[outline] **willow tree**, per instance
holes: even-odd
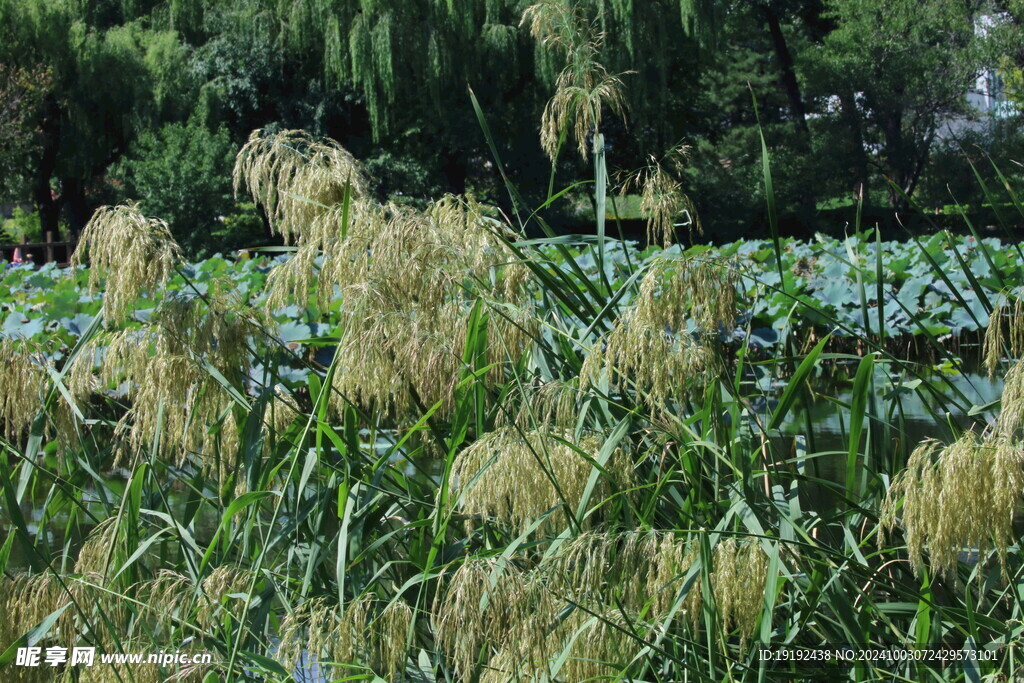
[[[0,0],[0,62],[15,68],[44,68],[52,75],[53,87],[38,109],[38,136],[30,168],[24,169],[44,230],[56,231],[60,208],[66,208],[71,227],[80,228],[87,220],[86,192],[121,153],[138,130],[188,99],[186,55],[173,32],[149,29],[134,17],[149,10],[147,3],[82,3],[69,0]]]
[[[366,109],[371,144],[415,146],[414,154],[435,160],[427,165],[440,169],[452,179],[464,178],[472,156],[488,157],[465,88],[471,86],[510,156],[528,165],[542,162],[535,141],[540,115],[562,69],[561,58],[536,41],[520,26],[524,12],[531,3],[525,0],[428,0],[413,3],[400,0],[249,0],[243,3],[257,33],[269,36],[282,51],[286,79],[305,78],[320,81],[325,93],[355,94]],[[584,13],[605,38],[597,59],[612,73],[637,71],[625,94],[635,127],[621,138],[620,147],[640,145],[632,156],[639,161],[647,151],[662,152],[680,137],[679,117],[667,114],[681,103],[678,76],[692,73],[700,47],[711,45],[716,24],[714,4],[705,0],[653,0],[641,3],[630,0],[558,0],[557,4]],[[200,36],[212,26],[210,18],[237,4],[214,0],[179,0],[171,5],[169,24],[184,35]],[[342,140],[359,152],[358,127],[345,126],[321,131]],[[360,156],[369,157],[378,150],[369,149]]]

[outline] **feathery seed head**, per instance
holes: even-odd
[[[117,462],[126,463],[151,444],[154,430],[162,425],[161,449],[181,464],[191,453],[197,455],[205,467],[212,468],[216,460],[212,455],[217,441],[209,426],[220,424],[222,432],[231,437],[230,430],[222,423],[231,399],[223,385],[212,377],[204,365],[209,364],[230,381],[239,382],[248,372],[251,361],[249,338],[254,325],[264,322],[235,296],[217,287],[211,287],[205,301],[197,297],[169,297],[163,300],[149,323],[141,328],[129,328],[94,337],[78,356],[69,371],[68,384],[75,398],[82,399],[95,391],[123,387],[131,399],[131,407],[122,418],[116,431],[123,449]],[[229,450],[232,442],[230,438],[220,441],[221,453]]]
[[[898,522],[903,527],[910,561],[916,572],[925,565],[924,554],[926,546],[929,554],[928,564],[936,574],[955,579],[960,555],[966,549],[977,548],[980,554],[994,547],[1005,571],[1006,550],[1013,540],[1012,524],[1014,511],[1024,487],[1024,448],[1000,434],[982,440],[972,432],[966,432],[952,444],[944,447],[934,440],[925,441],[912,453],[906,469],[895,478],[884,500],[882,510],[883,529],[892,529]],[[902,499],[902,519],[896,519]]]
[[[580,374],[586,384],[596,384],[603,373],[607,373],[609,380],[622,387],[631,378],[647,405],[655,409],[664,409],[672,399],[686,396],[694,383],[702,390],[719,371],[720,360],[710,344],[722,329],[729,330],[735,325],[738,276],[732,267],[695,259],[675,260],[664,259],[654,263],[642,280],[637,298],[605,339],[605,348],[590,352]],[[696,336],[688,330],[691,319],[696,329]]]
[[[511,236],[507,229],[485,215],[474,199],[447,196],[423,212],[393,205],[377,206],[361,200],[348,210],[328,209],[314,222],[313,237],[303,238],[295,255],[269,276],[267,307],[272,310],[293,301],[305,301],[314,288],[321,310],[327,310],[338,297],[344,302],[340,312],[343,335],[339,345],[335,388],[349,400],[402,415],[415,408],[410,387],[424,405],[442,404],[442,415],[453,405],[454,388],[461,365],[470,305],[474,297],[492,298],[505,314],[492,316],[490,348],[496,362],[520,352],[527,345],[533,313],[527,298],[528,270],[522,264],[511,262],[502,240]],[[345,236],[315,227],[321,223],[341,221],[339,213],[348,213],[349,222]],[[503,371],[499,366],[491,376],[499,377]]]
[[[621,77],[610,74],[598,60],[605,36],[597,30],[596,22],[587,19],[580,6],[557,0],[544,0],[525,9],[521,23],[529,25],[531,34],[541,47],[564,55],[566,65],[556,79],[554,95],[546,106],[542,116],[541,131],[541,145],[552,161],[556,158],[563,131],[570,130],[581,156],[585,159],[589,156],[588,136],[599,131],[605,106],[620,118],[626,113]]]
[[[75,572],[81,574],[96,574],[102,576],[106,576],[110,570],[116,570],[116,555],[120,548],[119,539],[121,528],[118,517],[109,517],[98,524],[83,544],[75,564]]]
[[[97,210],[81,234],[79,247],[72,256],[71,266],[81,265],[87,252],[89,260],[89,286],[92,293],[96,292],[105,277],[103,302],[104,320],[108,323],[122,320],[131,313],[141,292],[156,293],[162,289],[181,257],[180,250],[173,238],[166,221],[144,217],[135,203],[115,206],[105,206]]]
[[[368,184],[354,157],[337,143],[329,139],[317,140],[304,131],[286,130],[268,136],[257,130],[252,133],[247,143],[237,155],[233,176],[236,195],[245,187],[254,200],[265,208],[273,228],[289,242],[297,239],[301,241],[306,230],[328,208],[342,202],[347,184],[353,197],[361,197],[367,193]]]
[[[407,655],[406,646],[413,621],[413,611],[404,600],[396,599],[384,608],[370,626],[371,638],[375,649],[374,668],[383,674],[384,678],[389,681],[399,681],[405,666]]]
[[[546,563],[546,570],[568,594],[583,598],[588,597],[602,604],[617,604],[637,617],[643,612],[649,620],[656,620],[666,615],[676,600],[684,577],[699,554],[683,535],[667,532],[638,530],[619,533],[595,532],[582,534],[563,547],[555,557]],[[688,593],[683,608],[692,619],[699,615],[700,597],[699,584],[695,584]]]
[[[506,634],[519,623],[530,617],[524,611],[525,573],[511,562],[495,558],[475,558],[465,560],[451,576],[443,592],[439,592],[434,608],[436,637],[453,662],[454,669],[461,679],[468,680],[472,677],[477,662],[481,657],[486,660],[491,648],[501,647]]]
[[[757,539],[749,538],[738,541],[733,537],[717,543],[713,556],[714,570],[711,579],[716,607],[722,618],[723,631],[728,632],[735,628],[739,629],[743,648],[748,638],[755,632],[762,607],[767,579],[767,557]]]
[[[994,377],[996,371],[1004,355],[1004,344],[1012,362],[1024,356],[1024,299],[1018,298],[1011,304],[1006,298],[1001,296],[994,305],[985,334],[983,348],[983,363],[990,377]]]
[[[309,600],[297,606],[282,618],[279,632],[281,639],[276,655],[286,668],[307,667],[315,663],[326,669],[326,662],[335,663],[333,674],[325,671],[327,678],[351,676],[355,667],[371,667],[389,681],[399,680],[406,661],[406,643],[413,619],[412,609],[403,601],[397,600],[387,606],[374,617],[374,608],[379,602],[373,593],[366,593],[343,606],[333,605],[323,598]]]
[[[1005,375],[1001,399],[1001,410],[996,426],[996,432],[999,436],[1009,439],[1017,439],[1024,435],[1024,392],[1024,362],[1016,362]]]
[[[40,393],[46,379],[45,361],[42,357],[29,353],[25,346],[11,339],[0,337],[0,419],[0,433],[13,440],[30,426],[41,406]]]
[[[573,515],[586,486],[593,465],[580,452],[595,458],[603,445],[598,437],[584,436],[574,445],[571,430],[546,430],[523,433],[513,427],[506,427],[484,435],[457,456],[452,468],[453,492],[460,508],[469,515],[495,518],[523,532],[537,518],[552,509],[567,506],[566,515]],[[605,468],[622,485],[632,479],[632,466],[626,453],[619,448],[609,459]],[[564,516],[555,512],[540,528],[551,531],[561,528],[567,522]],[[600,477],[594,495],[595,500],[606,498],[613,490],[605,477]]]
[[[246,595],[252,580],[252,571],[224,565],[216,567],[200,584],[204,597],[199,597],[196,618],[197,623],[204,628],[213,628],[223,618],[222,614],[232,612],[238,599],[247,600]]]
[[[623,191],[627,192],[633,188],[639,188],[641,193],[641,212],[647,219],[647,239],[650,244],[660,244],[666,248],[671,245],[675,231],[676,222],[684,211],[690,215],[690,232],[702,233],[702,228],[693,203],[683,190],[682,183],[675,174],[665,168],[659,160],[651,156],[650,164],[624,183]],[[669,163],[678,170],[682,168],[687,148],[681,147],[674,150],[669,156]]]

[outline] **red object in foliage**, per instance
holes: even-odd
[[[20,248],[16,248],[14,251],[11,262],[14,264],[19,264],[23,263],[23,261]]]

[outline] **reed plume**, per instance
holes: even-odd
[[[167,223],[159,219],[145,217],[134,203],[115,206],[105,206],[97,209],[81,233],[80,244],[70,260],[73,267],[82,265],[87,253],[89,262],[88,277],[90,292],[95,293],[102,287],[104,320],[108,323],[124,320],[134,309],[135,303],[143,291],[155,295],[162,290],[181,258],[180,250],[173,238]]]
[[[1009,352],[1011,363],[1024,356],[1024,300],[1017,298],[1012,304],[1003,296],[999,296],[990,315],[983,342],[983,364],[990,377],[994,377],[1005,352]]]
[[[484,435],[457,456],[452,466],[453,495],[462,511],[469,515],[494,518],[522,532],[544,513],[565,506],[565,515],[574,520],[575,508],[582,496],[592,469],[591,462],[580,453],[596,459],[602,445],[601,438],[586,435],[574,443],[572,433],[564,430],[543,430],[524,433],[513,427],[506,427]],[[608,460],[604,469],[621,485],[627,484],[632,478],[632,466],[626,453],[618,448]],[[595,500],[603,500],[611,494],[613,485],[601,475],[593,493]],[[565,521],[562,516],[553,514],[540,528],[551,531],[561,528]]]
[[[526,576],[524,572],[512,562],[495,558],[467,558],[449,578],[443,591],[438,594],[434,607],[436,637],[451,659],[457,675],[464,680],[471,680],[479,661],[487,661],[493,649],[501,647],[510,631],[533,616],[524,600]]]
[[[0,337],[0,420],[0,433],[13,440],[27,429],[40,409],[40,395],[46,380],[46,372],[45,359],[29,352],[25,345],[12,339]]]
[[[649,244],[660,244],[666,248],[671,245],[675,234],[676,222],[682,213],[688,213],[690,217],[690,232],[702,234],[703,230],[692,201],[684,192],[682,183],[679,179],[686,158],[687,150],[682,146],[670,152],[664,163],[651,155],[648,165],[628,179],[623,185],[623,192],[639,189],[641,196],[641,214],[647,218],[647,240]]]
[[[763,606],[767,575],[768,560],[758,540],[753,538],[740,540],[729,538],[716,544],[713,557],[714,571],[711,578],[716,607],[720,615],[723,632],[728,632],[735,628],[739,630],[741,637],[741,649],[745,648],[745,643],[755,632],[759,624],[759,617]]]
[[[250,337],[256,326],[265,324],[259,313],[249,308],[234,294],[211,287],[206,302],[197,297],[170,297],[163,301],[148,324],[140,328],[130,328],[95,336],[79,355],[70,369],[68,384],[76,398],[82,400],[92,393],[122,386],[131,400],[130,408],[121,418],[116,433],[123,438],[118,464],[128,462],[153,444],[153,434],[159,425],[163,428],[159,442],[162,452],[180,464],[193,454],[209,469],[216,464],[213,452],[216,442],[209,425],[222,424],[232,400],[226,388],[206,368],[211,365],[220,376],[238,386],[247,374],[251,363]],[[224,430],[224,447],[238,442],[228,426]]]
[[[604,339],[604,346],[591,352],[584,363],[581,376],[588,385],[598,384],[603,374],[622,390],[631,379],[650,409],[664,410],[673,400],[685,397],[694,385],[701,390],[719,373],[720,361],[712,345],[722,331],[731,331],[735,324],[737,307],[736,289],[739,279],[735,269],[729,266],[697,259],[674,260],[664,259],[653,264],[642,280],[637,298]]]
[[[267,136],[256,130],[237,156],[233,176],[236,197],[244,189],[265,209],[274,230],[283,236],[287,243],[301,238],[304,232],[325,210],[342,202],[347,186],[352,197],[362,197],[368,192],[368,183],[353,156],[332,139],[317,139],[302,130],[285,130]]]
[[[953,443],[945,447],[935,440],[924,441],[912,454],[906,469],[894,479],[883,503],[882,512],[883,529],[893,529],[898,523],[903,527],[910,561],[916,573],[925,565],[925,549],[928,553],[927,564],[936,574],[956,579],[956,571],[961,555],[965,550],[977,548],[979,553],[995,549],[1005,572],[1007,547],[1013,543],[1013,515],[1024,487],[1024,451],[1019,444],[999,435],[982,438],[969,430]]]
[[[589,156],[588,137],[599,130],[606,106],[613,114],[623,117],[625,113],[622,77],[609,73],[599,60],[605,36],[598,31],[595,22],[588,20],[580,6],[556,0],[546,0],[530,6],[524,12],[520,25],[528,25],[531,34],[541,47],[564,56],[565,66],[555,80],[555,93],[544,109],[541,125],[541,146],[553,162],[556,158],[563,134],[568,131],[576,142],[579,155],[585,159]]]
[[[290,671],[301,664],[308,666],[311,662],[302,660],[305,655],[316,661],[333,663],[334,675],[341,677],[351,676],[354,669],[367,668],[372,663],[374,669],[388,681],[398,681],[406,661],[405,645],[413,617],[412,611],[404,601],[397,600],[386,606],[375,618],[373,610],[378,598],[372,593],[366,593],[343,606],[329,604],[324,598],[308,600],[289,612],[282,621],[280,629],[281,641],[276,655]]]

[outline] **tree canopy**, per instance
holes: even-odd
[[[6,200],[35,204],[45,229],[80,228],[97,205],[129,194],[159,210],[197,192],[214,156],[227,157],[243,144],[251,130],[300,128],[339,140],[371,169],[379,195],[407,202],[469,189],[488,201],[503,202],[500,180],[467,93],[473,88],[514,182],[528,195],[545,195],[551,165],[540,143],[541,117],[565,62],[523,21],[527,0],[62,0],[0,0],[0,65],[5,73],[46,75],[9,80],[0,109],[13,141],[0,148]],[[857,191],[901,209],[929,177],[943,125],[971,115],[966,96],[983,68],[1002,68],[1009,80],[1024,58],[1019,38],[1020,4],[954,0],[648,0],[546,0],[547,13],[576,12],[601,38],[596,62],[622,84],[622,114],[611,110],[602,125],[611,161],[619,169],[636,169],[681,147],[690,151],[685,183],[706,224],[750,231],[761,223],[759,132],[763,131],[773,155],[776,191],[798,225],[817,228],[823,206],[843,204]],[[216,192],[195,198],[194,209],[170,217],[182,241],[238,207]],[[556,172],[568,182],[586,176],[583,160],[563,153],[556,158]],[[179,166],[148,180],[175,157]]]

